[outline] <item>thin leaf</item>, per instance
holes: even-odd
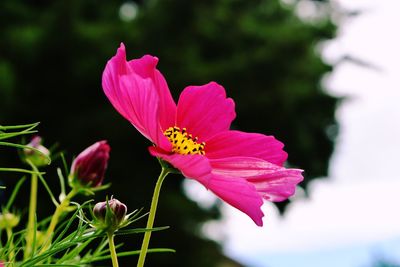
[[[59,178],[60,184],[61,192],[59,196],[59,200],[62,201],[66,196],[65,185],[64,178],[62,172],[60,168],[57,168],[57,173]]]
[[[0,168],[0,171],[7,172],[18,172],[32,174],[45,174],[45,172],[38,172],[30,170],[23,169],[19,168]]]
[[[57,243],[58,243],[68,230],[72,224],[77,215],[79,211],[79,209],[75,211],[75,212],[71,218],[67,221],[66,226],[60,225],[62,226],[58,228],[63,230],[62,231],[59,235],[57,232],[54,234],[57,234],[57,238],[52,242]]]
[[[55,198],[50,188],[47,184],[45,180],[41,174],[40,174],[38,169],[37,168],[33,163],[28,160],[28,164],[32,167],[32,169],[38,173],[38,176],[48,193],[52,201],[56,207],[60,205],[59,204]]]
[[[13,129],[30,128],[34,128],[40,124],[40,122],[37,122],[35,123],[20,125],[4,126],[0,125],[0,130],[4,130],[2,131]]]
[[[7,142],[0,142],[0,145],[11,147],[17,147],[15,148],[25,149],[34,150],[34,151],[39,153],[45,157],[47,161],[47,164],[50,164],[51,162],[51,158],[47,155],[40,151],[40,150],[30,146],[13,143]]]
[[[62,257],[62,258],[57,261],[57,263],[62,263],[66,261],[74,258],[79,255],[80,252],[82,252],[82,250],[86,248],[86,246],[90,244],[93,240],[89,239],[85,242],[81,243],[78,245],[72,250],[67,254]]]
[[[3,140],[17,136],[30,134],[35,133],[37,133],[36,129],[31,131],[14,132],[10,133],[1,133],[0,136],[0,140]]]
[[[111,186],[111,183],[108,183],[106,184],[92,188],[91,187],[91,191],[96,192],[107,189],[108,188]]]
[[[173,253],[177,252],[173,249],[165,248],[154,248],[152,249],[148,249],[147,253],[163,253],[168,252]],[[82,264],[86,264],[104,260],[109,259],[112,257],[109,255],[105,256],[102,256],[98,257],[85,261],[81,261]],[[138,255],[140,252],[140,250],[137,250],[133,251],[123,252],[117,253],[118,258],[119,257],[123,257],[127,256]]]
[[[62,160],[65,173],[66,177],[70,176],[69,175],[67,162],[66,161],[63,153],[61,153],[61,156],[60,154]]]
[[[37,264],[34,266],[40,266],[45,267],[50,266],[55,267],[53,266],[68,267],[78,267],[83,265],[81,264],[78,265],[74,264]]]
[[[7,203],[6,208],[5,206],[4,210],[9,211],[14,200],[20,188],[26,179],[26,177],[22,177],[17,183],[10,197],[8,202]]]
[[[162,226],[164,227],[148,228],[139,228],[133,229],[121,230],[117,230],[119,231],[115,232],[115,235],[127,235],[131,234],[142,233],[150,231],[154,232],[155,231],[161,231],[169,228],[169,226]]]

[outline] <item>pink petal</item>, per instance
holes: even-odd
[[[244,179],[235,177],[228,177],[216,175],[213,175],[206,186],[210,190],[224,201],[248,215],[258,226],[262,226],[263,224],[262,218],[264,215],[261,209],[263,202],[262,198],[257,191],[254,185],[248,182]]]
[[[149,150],[152,155],[161,158],[169,163],[177,169],[181,171],[184,176],[188,178],[194,179],[204,184],[207,184],[211,176],[211,167],[207,158],[201,155],[192,155],[170,154],[166,154],[157,148],[153,147],[149,147]]]
[[[283,149],[283,144],[272,136],[268,136],[256,133],[249,133],[238,131],[225,131],[214,135],[211,139],[206,142],[206,157],[214,159],[218,158],[235,157],[239,156],[242,157],[250,157],[259,158],[281,166],[282,166],[287,158],[287,154]]]
[[[293,195],[295,193],[296,185],[303,180],[302,174],[302,170],[296,169],[287,169],[268,162],[261,159],[245,157],[229,157],[231,158],[215,159],[210,159],[210,163],[212,167],[212,173],[217,175],[224,176],[242,178],[253,184],[262,197],[270,201],[282,201]]]
[[[120,83],[119,79],[121,75],[127,74],[127,70],[125,54],[125,48],[122,43],[120,47],[117,51],[116,55],[108,61],[102,76],[102,86],[105,93],[108,98],[114,107],[119,113],[127,119],[129,119],[127,113],[128,109],[126,106],[125,100],[122,94],[120,87]]]
[[[188,133],[192,134],[193,136],[198,137],[201,142],[206,141],[215,134],[221,131],[225,131],[229,129],[231,123],[235,117],[234,103],[232,99],[226,98],[226,94],[223,87],[214,82],[211,82],[202,86],[190,86],[185,88],[181,94],[178,102],[177,111],[177,126],[183,128],[187,128]]]
[[[254,185],[241,178],[231,177],[224,177],[217,175],[212,175],[209,161],[206,157],[199,155],[194,155],[166,154],[160,151],[158,148],[150,147],[149,150],[153,156],[159,157],[168,162],[176,168],[180,170],[185,177],[194,179],[198,181],[224,201],[250,216],[258,226],[262,226],[262,218],[264,215],[260,208],[263,203],[261,196],[257,191]]]
[[[149,78],[151,79],[158,94],[159,100],[159,107],[158,111],[159,121],[161,126],[163,130],[175,125],[176,105],[172,97],[166,81],[164,77],[156,68],[158,62],[158,58],[149,55],[145,55],[140,59],[132,60],[128,62],[131,69],[137,74],[144,78]]]
[[[104,71],[102,83],[104,91],[110,101],[117,110],[123,116],[133,124],[137,130],[154,143],[166,150],[171,150],[171,144],[163,134],[160,124],[160,120],[167,121],[174,120],[175,104],[166,106],[165,103],[171,103],[167,100],[172,97],[164,92],[169,89],[163,85],[161,81],[162,76],[157,76],[155,66],[158,60],[147,56],[140,59],[129,62],[131,63],[126,62],[125,48],[122,43],[116,55],[108,62]],[[154,77],[157,77],[156,81],[149,77],[140,75],[150,75],[151,68],[153,68]],[[161,115],[161,108],[164,114],[171,114],[171,118]],[[171,108],[171,112],[165,112],[165,108]],[[162,88],[158,88],[157,85],[162,85]],[[138,73],[133,70],[137,69]]]

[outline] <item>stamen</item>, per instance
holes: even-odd
[[[206,155],[204,150],[205,146],[205,142],[197,143],[198,138],[191,135],[187,133],[187,129],[182,127],[182,131],[179,127],[175,126],[167,129],[164,134],[172,144],[172,152],[181,154],[186,155],[195,155],[193,154]]]

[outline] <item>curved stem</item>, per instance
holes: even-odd
[[[154,228],[153,227],[154,222],[160,191],[163,181],[168,174],[169,173],[169,169],[163,167],[154,189],[150,210],[146,227],[148,229]],[[145,260],[151,235],[151,230],[145,232],[144,237],[142,244],[138,262],[136,267],[143,267],[144,265]]]
[[[51,242],[52,236],[56,227],[61,216],[68,207],[69,207],[70,201],[77,193],[77,190],[73,189],[68,193],[68,194],[57,207],[52,217],[51,221],[43,239],[45,243],[44,244],[39,254],[43,252],[50,246]]]
[[[112,266],[115,267],[119,267],[117,255],[115,246],[114,241],[114,234],[112,233],[108,233],[109,248],[112,261]]]
[[[6,227],[7,236],[8,240],[10,240],[9,249],[10,251],[9,256],[9,260],[11,263],[14,259],[14,244],[12,238],[12,229],[10,227]]]
[[[37,194],[38,182],[38,178],[36,174],[32,174],[31,179],[31,184],[30,199],[29,210],[28,221],[27,230],[26,245],[26,249],[24,254],[24,258],[26,259],[31,256],[31,255],[33,251],[33,243],[36,229],[34,229],[35,227],[35,218],[37,203]]]

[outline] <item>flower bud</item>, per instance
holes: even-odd
[[[38,167],[48,165],[49,161],[48,157],[50,156],[50,152],[47,148],[42,145],[42,139],[40,136],[36,136],[32,138],[32,139],[26,146],[32,147],[40,151],[40,152],[37,151],[32,149],[26,148],[24,150],[24,156],[26,161],[29,161],[28,160]]]
[[[76,184],[94,187],[101,186],[107,166],[109,157],[110,148],[106,141],[99,141],[87,148],[78,155],[74,161],[73,161],[69,178],[70,183],[73,188]]]
[[[19,216],[9,212],[5,212],[5,213],[0,214],[0,229],[5,229],[9,228],[11,229],[17,226],[19,222],[20,219]]]
[[[110,199],[107,206],[107,201],[98,203],[94,206],[93,210],[93,214],[95,218],[95,227],[99,229],[105,229],[114,231],[120,227],[124,223],[127,211],[127,206],[116,199]]]

